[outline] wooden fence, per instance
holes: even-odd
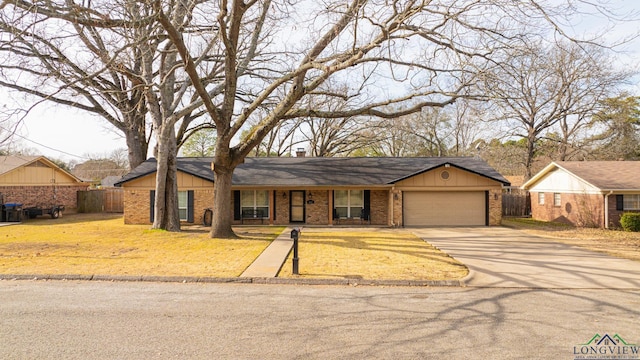
[[[112,213],[124,213],[124,196],[123,189],[117,188],[109,188],[109,189],[78,191],[77,195],[78,213],[97,213],[101,212]]]
[[[531,212],[530,198],[528,193],[520,192],[514,193],[502,193],[502,200],[503,216],[513,216],[518,217],[525,216],[529,216]]]

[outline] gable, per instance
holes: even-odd
[[[48,163],[41,158],[41,159],[18,166],[0,175],[0,185],[5,186],[38,186],[58,184],[57,185],[77,184],[81,182],[70,174],[54,165]]]
[[[557,168],[550,171],[544,175],[533,184],[529,185],[528,190],[532,192],[548,192],[571,193],[597,194],[602,193],[600,189],[594,186],[577,176],[561,168]]]
[[[501,187],[503,184],[497,181],[454,166],[449,167],[441,166],[419,174],[404,179],[395,183],[396,187],[400,189],[405,188],[414,188],[418,187],[423,188],[448,188],[457,188],[464,187],[469,188]]]

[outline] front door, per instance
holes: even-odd
[[[292,190],[290,193],[290,222],[294,222],[303,223],[305,222],[305,191],[296,190]]]

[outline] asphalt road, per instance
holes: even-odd
[[[47,281],[0,281],[0,359],[375,359],[427,359],[440,358],[481,359],[575,359],[577,351],[596,334],[617,334],[630,344],[640,344],[640,290],[568,290],[508,288],[454,288],[305,286],[278,285]]]

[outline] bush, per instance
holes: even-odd
[[[625,231],[631,231],[636,232],[640,231],[640,213],[624,213],[621,218],[620,222],[622,227]]]

